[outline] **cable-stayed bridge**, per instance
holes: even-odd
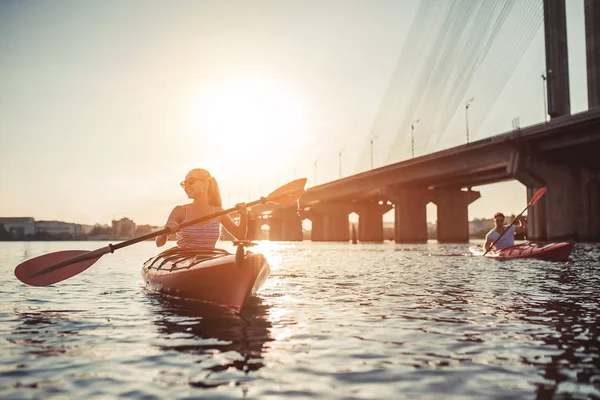
[[[383,241],[382,214],[395,208],[395,241],[400,242],[422,242],[426,240],[426,204],[433,201],[438,207],[438,240],[448,242],[468,242],[467,206],[481,195],[469,189],[473,186],[517,178],[527,187],[529,198],[540,187],[549,186],[548,194],[530,211],[529,238],[535,240],[569,239],[600,240],[600,127],[600,0],[585,0],[588,111],[571,116],[565,6],[564,0],[508,0],[501,2],[488,2],[424,0],[419,8],[398,64],[371,129],[370,138],[387,141],[388,165],[311,188],[300,202],[301,213],[290,207],[272,208],[268,206],[252,209],[255,227],[266,223],[271,226],[271,240],[301,240],[301,219],[308,218],[312,221],[312,240],[335,241],[349,239],[348,214],[355,211],[359,216],[359,241]],[[469,96],[477,96],[479,113],[466,123],[475,133],[491,109],[541,23],[545,27],[547,114],[552,118],[548,122],[506,133],[436,152],[427,152],[444,140],[451,120],[462,107],[468,119]],[[429,132],[423,153],[428,155],[406,160],[407,147],[413,142],[407,134],[416,123],[420,132]],[[358,164],[369,164],[369,144],[366,144]]]
[[[373,123],[369,137],[377,139],[378,147],[390,150],[385,155],[387,164],[402,161],[412,154],[411,125],[417,133],[417,154],[428,154],[438,148],[443,140],[452,138],[457,132],[449,126],[453,117],[463,118],[466,103],[476,98],[477,113],[471,113],[469,128],[473,134],[477,132],[493,106],[543,22],[543,4],[541,0],[463,1],[422,0],[386,92]],[[366,142],[357,165],[358,171],[367,169],[370,157],[370,148]]]

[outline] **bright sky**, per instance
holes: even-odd
[[[392,1],[334,0],[314,1],[38,1],[2,0],[0,8],[0,217],[23,216],[88,224],[109,223],[112,218],[130,217],[138,224],[162,224],[174,205],[188,202],[179,184],[190,168],[207,168],[219,181],[225,206],[256,199],[296,177],[307,176],[312,186],[316,161],[318,184],[339,178],[339,154],[341,150],[343,176],[369,169],[359,161],[369,145],[372,126],[387,89],[420,1]],[[541,26],[488,116],[471,131],[472,141],[511,130],[514,117],[519,117],[521,127],[544,121],[541,74],[545,68],[543,30]],[[567,1],[571,89],[572,113],[587,110],[583,0]],[[482,197],[469,207],[469,218],[489,217],[493,212],[518,213],[526,206],[525,189],[518,182],[481,186]],[[464,108],[458,109],[447,134],[437,149],[464,144]],[[374,140],[374,161],[376,168],[388,160],[388,146],[399,134],[392,128]],[[476,121],[477,97],[469,110]],[[416,156],[426,150],[416,143]]]

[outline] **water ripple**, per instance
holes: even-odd
[[[96,249],[103,244],[84,242],[0,242],[0,292],[4,297],[0,313],[0,397],[4,399],[49,398],[288,398],[600,398],[600,245],[578,244],[569,263],[518,260],[504,262],[465,255],[466,246],[434,244],[420,245],[370,245],[289,243],[259,245],[271,263],[273,272],[260,294],[241,315],[214,305],[183,301],[147,292],[141,285],[140,264],[156,252],[151,243],[142,243],[106,256],[85,273],[49,288],[29,288],[13,278],[12,268],[24,259],[53,251],[75,248]]]

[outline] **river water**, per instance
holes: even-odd
[[[0,399],[157,398],[316,398],[320,399],[473,398],[600,398],[600,245],[577,244],[568,263],[556,263],[532,260],[497,261],[465,255],[468,245],[440,245],[434,242],[422,245],[321,243],[261,243],[258,247],[269,259],[273,273],[263,288],[240,315],[221,307],[175,300],[145,291],[140,273],[142,263],[158,252],[152,242],[139,243],[105,256],[84,273],[46,288],[27,287],[14,278],[13,268],[26,259],[55,251],[104,247],[102,242],[0,242]]]

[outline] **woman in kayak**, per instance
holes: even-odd
[[[222,202],[219,188],[215,178],[211,176],[209,172],[203,169],[193,169],[186,176],[185,180],[180,184],[189,198],[193,200],[190,204],[176,206],[171,212],[165,226],[172,233],[176,233],[177,246],[181,248],[214,248],[216,243],[220,236],[220,229],[221,225],[230,233],[239,240],[245,239],[247,227],[247,211],[245,203],[236,204],[239,208],[240,218],[238,226],[229,215],[224,215],[199,224],[191,225],[180,229],[179,225],[190,220],[222,211]],[[155,239],[157,246],[161,247],[165,244],[170,234],[162,234]]]
[[[507,228],[504,224],[505,218],[503,214],[499,212],[494,214],[494,219],[495,227],[486,235],[486,239],[484,247],[486,251],[489,251],[493,243],[497,240],[493,247],[498,250],[515,245],[514,238],[514,234],[525,232],[527,228],[524,218],[521,216],[517,217],[516,223]]]

